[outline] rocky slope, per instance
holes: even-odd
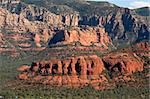
[[[134,76],[137,73],[143,73],[144,76],[147,77],[149,76],[149,73],[144,73],[150,67],[146,66],[149,64],[149,60],[145,58],[150,56],[149,55],[149,46],[148,42],[140,42],[140,43],[130,46],[127,48],[122,49],[118,50],[108,53],[104,54],[101,58],[96,55],[83,54],[81,57],[81,54],[73,56],[69,56],[65,55],[66,56],[62,58],[58,57],[53,57],[57,55],[56,54],[53,56],[54,52],[50,53],[49,51],[49,57],[48,55],[46,56],[39,55],[36,57],[40,56],[43,58],[42,59],[38,61],[34,61],[31,65],[24,65],[18,68],[17,70],[22,71],[22,73],[17,75],[17,79],[23,80],[30,83],[38,83],[43,84],[60,87],[71,87],[79,88],[90,85],[97,90],[101,90],[111,88],[115,86],[116,82],[126,82],[126,83],[134,81],[138,81],[139,78]],[[71,54],[71,51],[69,51],[65,50],[64,53],[70,52]],[[59,54],[59,56],[63,56],[61,55]]]
[[[150,7],[145,7],[141,8],[135,9],[136,13],[137,13],[142,16],[150,16],[149,9],[150,11]]]
[[[95,45],[100,47],[104,46],[104,48],[108,49],[108,45],[112,45],[111,39],[108,37],[108,33],[106,32],[105,32],[104,28],[100,27],[91,28],[89,27],[82,28],[82,27],[71,28],[69,29],[64,27],[61,21],[60,20],[60,27],[57,27],[55,30],[54,24],[58,22],[53,22],[55,20],[54,17],[58,17],[56,15],[54,16],[53,17],[52,23],[49,23],[53,25],[49,27],[45,22],[34,21],[34,22],[27,19],[22,14],[18,15],[17,14],[13,14],[2,8],[1,8],[0,18],[2,21],[0,22],[1,26],[0,24],[2,30],[4,39],[7,37],[12,40],[18,42],[18,43],[14,45],[25,45],[21,47],[32,47],[31,43],[28,43],[28,42],[33,40],[36,45],[36,46],[41,47],[42,43],[41,45],[42,41],[44,43],[43,46],[60,43],[63,44],[69,44],[73,43],[78,42],[85,46],[89,46],[95,44]],[[68,26],[70,22],[66,21],[66,24],[65,27],[68,23]],[[73,24],[74,26],[78,24],[73,22],[73,23],[70,24]],[[11,31],[10,34],[5,33],[3,32],[8,32]],[[20,40],[24,42],[25,43],[20,43],[19,44]],[[21,38],[23,37],[26,37],[22,39]],[[58,26],[59,24],[59,23],[57,24]],[[17,33],[12,33],[15,32]],[[16,34],[18,35],[15,35]],[[28,46],[25,46],[26,45]]]
[[[132,10],[127,9],[125,8],[121,8],[107,2],[96,2],[80,0],[72,0],[70,1],[64,0],[64,2],[60,3],[60,2],[56,0],[57,1],[50,0],[52,1],[42,1],[45,2],[47,3],[42,3],[45,5],[48,3],[50,5],[54,5],[52,4],[59,6],[59,5],[63,6],[64,5],[70,7],[70,9],[73,9],[73,11],[79,13],[79,25],[83,25],[96,26],[100,25],[101,26],[105,28],[105,29],[109,34],[109,35],[113,40],[115,44],[122,44],[124,41],[127,44],[135,42],[138,40],[148,39],[149,35],[150,28],[149,27],[149,16],[140,16],[142,15],[137,13],[138,9]],[[60,10],[62,9],[58,7],[59,11],[60,11],[59,14],[62,13],[63,15],[63,11]],[[50,6],[46,6],[46,8],[48,7],[49,11],[52,11]],[[38,6],[40,5],[36,4],[36,1],[33,1],[33,5],[34,3]],[[57,10],[54,10],[56,11],[52,13],[57,13]],[[30,5],[30,1],[25,3],[29,3]],[[149,11],[149,9],[146,9],[146,11]],[[70,13],[72,12],[68,12],[66,13]],[[74,5],[75,4],[77,5]]]
[[[109,38],[107,32],[105,32],[104,28],[96,27],[94,28],[88,27],[86,28],[82,28],[84,29],[78,28],[74,28],[67,30],[57,31],[59,32],[55,34],[53,38],[49,41],[49,45],[58,43],[69,44],[73,43],[77,43],[77,42],[84,46],[89,46],[94,45],[92,46],[96,45],[95,46],[103,47],[104,49],[108,49],[108,46],[113,46],[111,39]]]
[[[135,10],[130,10],[125,8],[121,8],[107,2],[94,2],[79,0],[70,0],[72,1],[65,0],[62,2],[51,0],[49,1],[45,0],[41,2],[36,0],[30,1],[25,0],[16,2],[16,0],[9,2],[5,0],[0,4],[1,8],[1,30],[3,30],[3,32],[9,31],[20,32],[25,32],[35,34],[40,36],[41,42],[46,42],[50,39],[53,38],[56,33],[62,30],[68,29],[70,27],[77,27],[83,29],[83,27],[99,27],[103,28],[107,33],[108,31],[108,35],[112,40],[113,44],[116,46],[126,45],[134,43],[138,41],[147,40],[148,40],[150,31],[149,24],[149,16],[142,16],[138,14],[137,14]],[[86,43],[88,44],[82,44],[85,45],[90,45],[90,41]],[[42,45],[47,47],[48,42]],[[38,47],[43,46],[40,44],[36,44]],[[88,32],[90,31],[86,31],[84,32]],[[89,39],[90,37],[87,36]],[[3,2],[6,1],[8,2]],[[70,41],[65,41],[68,42]],[[93,41],[96,42],[98,41]]]

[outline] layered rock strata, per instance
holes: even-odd
[[[74,57],[66,59],[61,60],[57,59],[53,59],[48,61],[34,62],[33,62],[31,66],[23,66],[17,69],[24,72],[23,73],[18,75],[19,78],[25,80],[30,80],[36,83],[41,82],[39,83],[46,84],[60,86],[76,87],[80,87],[85,86],[90,84],[94,87],[96,88],[101,83],[108,83],[108,79],[110,79],[105,76],[106,74],[103,72],[107,70],[111,73],[120,71],[119,72],[125,75],[130,75],[135,72],[139,71],[143,71],[143,63],[138,56],[135,55],[131,57],[130,55],[126,54],[117,54],[119,55],[110,56],[106,56],[103,60],[97,56],[96,55],[88,56],[84,56]],[[126,78],[128,77],[123,77]]]
[[[105,49],[108,49],[109,46],[113,46],[111,39],[109,37],[107,31],[106,33],[104,28],[96,27],[94,28],[88,27],[83,29],[81,28],[76,28],[68,29],[60,31],[57,32],[52,38],[51,40],[50,38],[49,45],[54,44],[60,43],[65,44],[77,43],[77,42],[84,46],[97,46],[101,47]]]
[[[125,74],[131,74],[137,71],[143,71],[143,69],[144,61],[140,58],[134,53],[116,53],[114,54],[109,54],[109,55],[104,57],[104,59],[103,59],[107,69],[112,72],[117,72]]]
[[[73,86],[77,87],[81,86],[95,82],[101,82],[107,79],[105,77],[101,75],[102,71],[105,69],[102,60],[98,57],[94,55],[95,56],[84,56],[76,57],[64,60],[54,60],[38,62],[33,62],[31,67],[24,66],[20,68],[17,69],[20,70],[27,70],[31,72],[24,72],[24,73],[19,75],[19,78],[22,79],[30,79],[32,78],[38,82],[38,81],[42,81],[43,84],[57,85],[60,86],[64,85],[69,86]]]

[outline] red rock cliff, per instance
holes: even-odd
[[[104,69],[104,65],[102,61],[98,56],[94,55],[95,56],[82,56],[71,58],[64,60],[53,60],[38,62],[34,62],[30,68],[24,68],[24,65],[23,67],[18,69],[19,70],[30,70],[30,72],[24,72],[24,73],[19,75],[19,78],[22,79],[30,79],[31,77],[35,78],[35,79],[40,81],[42,79],[46,77],[46,79],[41,83],[48,84],[54,84],[60,86],[60,85],[75,86],[81,86],[86,84],[86,83],[88,84],[94,81],[102,82],[104,79],[101,78],[101,74]]]

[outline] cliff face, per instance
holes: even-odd
[[[118,75],[122,73],[124,74],[123,78],[124,77],[128,76],[135,72],[139,71],[143,71],[143,62],[136,54],[132,54],[135,56],[133,56],[127,53],[120,53],[116,54],[112,54],[104,57],[102,62],[102,59],[95,55],[89,56],[81,56],[73,57],[65,59],[59,60],[61,59],[53,59],[46,61],[33,62],[31,66],[23,66],[17,69],[24,72],[23,73],[18,75],[19,79],[28,80],[30,79],[31,80],[34,82],[39,82],[43,84],[46,84],[59,86],[78,87],[86,86],[87,85],[91,84],[94,88],[98,88],[100,83],[104,83],[108,82],[108,78],[104,75],[106,75],[104,71],[108,70],[111,73],[108,75],[113,75],[114,72],[118,73]]]
[[[58,27],[58,26],[63,24],[67,26],[77,26],[78,24],[78,13],[73,13],[75,14],[70,13],[62,14],[56,14],[52,13],[47,9],[43,7],[39,7],[34,5],[29,5],[25,4],[22,2],[16,3],[18,4],[13,4],[10,2],[11,3],[7,3],[0,6],[3,8],[6,8],[9,12],[14,13],[18,15],[20,15],[24,17],[25,18],[30,21],[34,21],[45,22],[45,24],[54,25],[52,26]]]
[[[1,12],[0,13],[0,19],[2,20],[0,23],[1,29],[5,31],[11,31],[19,33],[24,33],[24,34],[24,35],[28,36],[28,39],[33,39],[37,47],[41,47],[41,42],[45,42],[45,46],[53,44],[61,43],[62,44],[69,44],[77,42],[81,43],[81,45],[88,46],[94,45],[97,46],[102,47],[105,49],[109,48],[108,47],[108,45],[112,45],[111,39],[108,37],[108,33],[101,27],[97,27],[93,28],[89,27],[81,28],[83,27],[77,27],[78,25],[78,16],[76,15],[66,15],[65,17],[63,16],[57,15],[51,16],[51,13],[50,15],[50,19],[45,21],[38,21],[40,20],[31,21],[31,20],[26,18],[26,17],[27,16],[22,13],[18,15],[14,13],[15,14],[13,14],[6,10],[2,8],[0,8]],[[67,26],[72,26],[76,28],[66,29],[64,28]],[[52,25],[49,27],[48,23]],[[15,39],[17,37],[17,34],[16,37],[14,34]],[[18,35],[21,38],[22,35]],[[14,40],[19,42],[18,38],[17,40]],[[26,32],[27,32],[26,35],[25,32]],[[54,19],[57,18],[59,19]],[[63,20],[61,19],[64,18]]]
[[[77,42],[84,46],[89,46],[93,45],[97,46],[102,47],[105,49],[108,49],[109,44],[111,46],[113,45],[110,38],[108,36],[107,32],[105,32],[104,28],[96,27],[94,28],[88,27],[83,29],[81,28],[74,28],[67,30],[58,31],[54,36],[49,42],[49,45],[59,43],[66,44],[77,43]]]
[[[109,34],[113,41],[117,41],[118,45],[119,43],[121,44],[125,44],[122,42],[126,42],[126,44],[129,44],[135,42],[144,40],[148,40],[150,32],[149,33],[150,29],[149,26],[147,21],[148,21],[150,17],[145,17],[137,15],[134,14],[134,13],[127,9],[123,10],[122,12],[122,10],[115,15],[113,15],[109,16],[109,20],[108,18],[106,24],[104,24],[104,26],[106,30]]]
[[[3,35],[3,40],[8,41],[8,39],[12,39],[11,40],[16,42],[18,44],[13,44],[13,42],[9,42],[14,46],[18,46],[19,43],[23,44],[25,43],[32,42],[32,39],[36,41],[34,42],[37,43],[37,40],[34,38],[37,38],[37,35],[41,33],[44,34],[43,37],[45,36],[45,34],[48,35],[44,32],[49,32],[49,30],[46,31],[46,30],[48,27],[47,25],[42,22],[37,22],[39,21],[33,22],[32,22],[25,18],[24,16],[10,13],[10,12],[2,8],[0,8],[0,25],[1,31]],[[9,46],[7,43],[6,46]],[[46,40],[48,39],[46,38],[45,38]],[[31,47],[33,46],[28,46]],[[38,42],[39,44],[39,41]]]
[[[148,40],[150,32],[149,33],[150,30],[148,21],[150,17],[148,16],[142,16],[138,15],[135,11],[123,8],[118,8],[117,6],[113,5],[109,5],[109,4],[105,2],[103,6],[101,3],[85,2],[81,1],[83,2],[74,1],[66,3],[66,4],[70,4],[74,3],[78,5],[77,7],[82,5],[82,6],[86,8],[88,7],[89,10],[92,9],[90,6],[95,4],[95,6],[101,5],[101,10],[107,6],[111,12],[101,15],[103,13],[98,11],[97,14],[91,14],[87,13],[87,15],[82,13],[82,10],[77,9],[72,6],[66,5],[70,7],[69,9],[74,9],[72,10],[75,13],[69,12],[64,13],[60,12],[59,14],[54,13],[51,8],[46,10],[47,6],[41,6],[39,7],[35,1],[35,5],[27,4],[18,1],[17,3],[11,2],[2,2],[0,6],[2,7],[0,12],[2,21],[0,22],[1,28],[1,29],[6,30],[17,32],[30,32],[34,34],[39,34],[41,38],[42,41],[43,37],[44,39],[45,40],[40,42],[48,42],[48,38],[49,39],[53,38],[54,35],[57,35],[57,32],[62,30],[66,30],[66,27],[68,32],[72,32],[70,30],[68,31],[69,26],[70,27],[77,27],[83,29],[81,30],[85,29],[82,27],[98,27],[103,28],[107,32],[109,37],[106,37],[106,38],[111,38],[114,45],[117,46],[126,45],[134,43],[138,41],[147,40]],[[89,42],[86,41],[82,39],[85,35],[82,35],[83,33],[78,30],[76,31],[80,33],[78,33],[75,35],[82,34],[80,35],[83,37],[77,37],[75,41],[72,37],[72,41],[68,40],[65,42],[71,42],[76,41],[78,40],[81,44],[86,45],[92,45],[89,43],[94,42],[97,42],[96,37],[97,39],[96,35],[91,36],[87,35],[88,38],[93,38],[93,40],[88,40]],[[59,1],[53,2],[53,0],[52,1],[54,4],[59,5]],[[91,32],[91,28],[90,30],[86,30],[82,32]],[[93,34],[96,34],[95,31],[92,30]],[[100,33],[101,38],[102,36],[103,33]],[[66,6],[63,3],[61,6]],[[90,10],[94,13],[96,13],[92,10]],[[73,32],[70,34],[74,35]],[[107,42],[109,40],[108,39],[105,41]],[[81,39],[80,41],[79,38],[81,38]],[[103,46],[104,44],[100,45]],[[87,42],[87,44],[84,43]],[[58,7],[60,10],[59,6]]]
[[[109,55],[104,57],[104,62],[107,66],[106,68],[111,71],[114,72],[126,73],[131,74],[137,71],[143,71],[143,69],[144,61],[140,58],[134,53],[115,53],[113,54],[109,54]]]
[[[30,31],[34,33],[34,32],[38,32],[38,30],[43,28],[47,28],[45,24],[41,22],[31,22],[23,16],[21,15],[13,14],[6,10],[2,8],[0,8],[0,17],[1,21],[0,23],[1,29],[4,29],[15,32],[26,32]]]
[[[87,1],[89,2],[83,1],[74,1],[76,0],[70,1],[66,1],[64,0],[61,4],[60,2],[51,0],[49,3],[49,5],[51,5],[51,2],[53,2],[53,4],[60,5],[65,5],[69,7],[74,11],[77,11],[74,13],[78,13],[77,17],[76,18],[76,24],[77,22],[79,26],[83,25],[94,26],[101,26],[105,28],[105,29],[109,34],[109,35],[115,44],[116,45],[123,44],[121,43],[126,42],[125,44],[129,44],[134,42],[143,40],[148,39],[150,31],[149,24],[150,17],[148,16],[141,16],[141,15],[136,13],[136,10],[131,10],[117,7],[116,5],[110,4],[107,2],[96,2],[98,3]],[[50,6],[49,10],[51,13],[51,6]],[[63,11],[58,14],[64,14]],[[68,16],[68,20],[71,20],[71,16],[70,19]],[[66,12],[71,14],[73,13],[71,12]],[[60,9],[62,8],[57,7]],[[57,12],[56,10],[54,13]],[[73,5],[76,4],[76,6]],[[72,26],[74,26],[73,24]],[[65,3],[66,2],[68,3]],[[73,6],[70,6],[71,5]]]
[[[44,78],[46,77],[47,78],[43,81],[42,82],[43,84],[47,84],[59,86],[70,86],[77,87],[82,86],[86,84],[88,84],[94,81],[94,80],[98,82],[103,82],[101,81],[106,80],[104,76],[102,79],[101,75],[100,75],[105,68],[104,69],[104,65],[102,61],[99,57],[95,56],[81,56],[77,57],[73,57],[68,59],[60,60],[56,60],[58,59],[53,60],[37,62],[32,63],[32,66],[30,67],[24,66],[20,68],[17,69],[22,71],[27,70],[31,70],[31,72],[24,72],[24,73],[19,75],[19,78],[22,79],[30,79],[30,75],[32,75],[34,77],[33,80],[39,81]],[[43,76],[41,75],[50,75],[48,76]]]

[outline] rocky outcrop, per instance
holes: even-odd
[[[106,17],[105,17],[103,25],[108,33],[112,40],[113,41],[117,41],[117,43],[115,43],[116,45],[120,44],[118,45],[122,44],[126,45],[137,42],[137,41],[148,40],[148,39],[150,32],[150,28],[148,27],[149,23],[147,22],[149,19],[149,17],[145,17],[134,14],[134,12],[133,12],[128,9],[123,9],[119,11],[115,14],[111,14]]]
[[[26,70],[27,71],[23,73],[18,76],[21,79],[30,79],[32,76],[38,83],[38,81],[42,81],[43,84],[57,85],[60,86],[64,85],[65,86],[70,86],[77,87],[92,83],[100,83],[106,80],[107,81],[105,77],[102,77],[101,72],[105,69],[102,61],[98,56],[92,55],[94,56],[85,56],[73,57],[68,59],[62,60],[56,60],[58,59],[53,60],[37,62],[33,62],[31,66],[32,67],[23,66],[17,69],[22,71]]]
[[[149,23],[146,21],[148,21],[150,17],[145,17],[137,15],[132,11],[128,9],[120,9],[115,13],[111,13],[106,16],[95,16],[97,15],[91,16],[82,16],[79,21],[79,25],[97,26],[101,26],[105,28],[105,29],[108,33],[115,45],[128,44],[133,43],[137,41],[148,40],[150,33]],[[125,43],[125,44],[123,43],[124,41]]]
[[[52,1],[45,2],[49,4],[49,8],[47,9],[43,7],[39,7],[35,5],[27,4],[23,3],[18,0],[2,0],[1,3],[0,7],[4,8],[8,10],[8,11],[2,11],[0,12],[7,12],[7,15],[8,14],[7,17],[4,13],[4,17],[1,18],[2,21],[1,21],[0,25],[6,29],[12,30],[16,32],[30,32],[39,33],[45,29],[46,29],[51,32],[49,37],[51,37],[54,35],[50,35],[54,32],[49,30],[49,29],[58,30],[56,29],[63,30],[67,27],[74,27],[87,26],[96,27],[100,26],[103,27],[111,38],[113,42],[116,46],[126,45],[137,42],[137,41],[148,40],[150,32],[149,23],[149,16],[141,16],[132,10],[124,8],[120,8],[111,4],[107,3],[98,3],[99,6],[96,5],[97,8],[93,7],[95,3],[94,4],[90,2],[83,1],[81,2],[75,1],[69,2],[71,1],[67,1],[71,6],[73,2],[79,6],[85,5],[89,4],[88,5],[86,9],[86,6],[83,6],[85,10],[85,11],[80,8],[72,6],[73,7],[67,6],[64,0],[64,5],[59,5],[59,4],[58,0],[56,5],[55,6],[56,1]],[[69,12],[61,12],[61,8],[62,9],[65,9],[66,7],[72,10],[75,13]],[[106,11],[107,7],[105,6],[107,5],[110,11]],[[55,13],[56,11],[60,12],[60,13]],[[82,13],[86,13],[87,10],[87,15]],[[52,6],[52,2],[55,4]],[[89,12],[88,9],[92,9]],[[101,8],[101,11],[97,10]],[[104,14],[102,10],[102,9],[104,9]],[[8,12],[11,12],[11,14],[9,13]],[[46,1],[41,1],[44,2]],[[46,40],[47,42],[47,37]]]
[[[16,69],[19,71],[25,71],[31,68],[31,66],[27,66],[26,65],[22,66]]]
[[[18,33],[26,33],[24,34],[23,35],[27,35],[26,36],[29,41],[26,42],[30,42],[33,39],[35,42],[36,46],[40,47],[41,46],[41,42],[45,42],[45,45],[43,46],[47,46],[47,43],[50,38],[52,38],[55,33],[54,27],[53,26],[57,25],[56,27],[58,26],[59,23],[59,22],[54,22],[54,20],[58,21],[59,20],[63,20],[61,19],[54,19],[56,18],[60,18],[60,16],[53,16],[51,15],[49,16],[54,18],[53,19],[52,21],[50,17],[50,20],[47,22],[51,22],[48,24],[52,24],[52,25],[50,28],[46,23],[42,22],[38,21],[39,20],[33,21],[29,21],[31,20],[27,19],[23,12],[22,13],[18,15],[14,13],[14,14],[11,13],[5,9],[1,8],[0,9],[0,29],[4,31],[1,32],[4,32],[4,37],[6,39],[5,37],[9,37],[9,39],[12,39],[19,42],[21,40],[25,39],[25,36],[23,39],[22,36],[22,34],[15,34]],[[77,23],[74,18],[71,20],[70,20],[70,24],[75,25],[77,25]],[[11,34],[9,35],[6,34],[6,32],[11,32]],[[71,22],[72,20],[73,22],[72,24]],[[55,24],[57,23],[58,23],[58,24]],[[26,11],[25,12],[26,14]]]
[[[67,30],[58,31],[54,36],[49,42],[49,45],[54,44],[60,43],[65,44],[77,43],[77,42],[84,46],[89,46],[93,45],[97,46],[102,47],[105,49],[108,49],[108,46],[113,46],[113,45],[110,38],[108,36],[107,32],[105,32],[104,28],[98,27],[93,28],[89,27],[85,28],[74,28]]]
[[[6,3],[7,7],[0,5],[1,7],[0,18],[2,20],[0,23],[0,28],[16,32],[30,32],[36,34],[36,33],[41,34],[40,36],[43,41],[40,42],[47,42],[52,38],[59,34],[56,32],[62,32],[64,31],[67,35],[66,28],[68,32],[73,32],[75,31],[68,28],[73,27],[77,27],[80,29],[76,30],[78,33],[74,33],[80,36],[79,34],[83,37],[77,37],[81,40],[78,41],[79,42],[83,45],[88,45],[86,46],[92,45],[92,42],[100,42],[96,40],[95,30],[92,30],[93,27],[99,27],[104,28],[112,40],[113,44],[117,46],[126,45],[131,44],[138,41],[147,40],[149,37],[150,32],[148,31],[150,30],[148,26],[149,25],[148,21],[149,17],[141,16],[137,15],[132,11],[128,9],[121,8],[116,11],[107,15],[103,16],[95,15],[94,14],[90,15],[82,15],[79,13],[65,13],[55,14],[51,12],[45,8],[41,7],[38,7],[34,5],[28,5],[24,3],[20,2],[21,3],[12,4],[11,2],[7,4]],[[85,32],[93,32],[93,36],[85,34],[87,35],[82,35]],[[88,30],[83,28],[85,27],[92,27]],[[82,39],[84,37],[88,37],[90,38],[86,40],[84,39],[86,38]],[[70,41],[68,40],[67,42],[77,41],[77,40],[78,39]],[[59,36],[55,37],[59,37],[55,39],[60,39],[61,35]],[[104,43],[100,45],[106,47]],[[106,42],[109,41],[107,38]],[[96,34],[99,35],[99,33]],[[61,40],[56,40],[59,41]]]
[[[25,18],[25,17],[21,15],[13,14],[2,8],[0,8],[0,20],[1,18],[0,27],[2,29],[6,29],[6,30],[8,29],[9,31],[18,32],[29,32],[29,31],[34,33],[38,33],[40,29],[47,28],[47,27],[44,23],[40,22],[31,22]]]
[[[107,32],[105,32],[104,28],[100,27],[94,27],[96,28],[88,27],[73,27],[69,29],[67,27],[66,29],[61,26],[59,26],[63,28],[62,29],[60,28],[55,28],[55,26],[57,27],[59,23],[60,24],[65,24],[65,26],[78,26],[78,15],[66,15],[61,17],[62,16],[57,16],[49,15],[51,16],[53,20],[49,21],[47,19],[44,19],[48,21],[45,22],[51,22],[48,24],[53,24],[52,25],[50,28],[47,23],[43,22],[38,21],[40,20],[32,21],[30,20],[33,20],[25,17],[27,16],[23,14],[27,12],[27,11],[20,13],[22,14],[16,15],[18,14],[13,14],[2,8],[0,8],[1,12],[0,13],[0,19],[2,20],[0,23],[0,25],[3,30],[7,30],[19,33],[31,33],[26,35],[35,41],[36,46],[41,47],[41,42],[44,42],[46,47],[49,40],[49,45],[54,44],[60,43],[65,44],[69,44],[77,42],[81,43],[81,45],[88,46],[94,45],[97,46],[105,48],[103,49],[108,49],[108,45],[112,45],[111,39],[108,36]],[[21,38],[21,35],[15,35],[19,38]],[[58,22],[54,22],[54,20],[57,21],[61,20],[63,21]],[[55,18],[59,18],[60,19],[55,19]],[[35,13],[31,15],[35,15]],[[16,41],[19,39],[15,40]],[[61,18],[63,17],[63,19]],[[30,35],[31,34],[33,35]]]
[[[41,47],[40,43],[41,39],[40,40],[40,35],[36,34],[35,35],[34,40],[36,44],[36,46]]]
[[[131,50],[141,50],[144,52],[148,51],[150,49],[149,42],[147,41],[142,41],[144,42],[140,42],[135,44],[128,48],[131,48]],[[135,49],[135,48],[136,48],[137,49]]]
[[[28,5],[22,2],[17,1],[20,3],[14,4],[11,2],[7,2],[3,5],[0,5],[1,6],[4,8],[5,8],[12,13],[14,13],[18,15],[20,15],[29,20],[30,21],[37,21],[44,22],[46,24],[53,25],[55,27],[59,27],[59,25],[74,26],[78,26],[78,13],[73,13],[75,14],[70,13],[58,14],[57,15],[53,13],[52,13],[43,7],[38,7],[34,5]],[[8,7],[5,7],[6,6]]]
[[[143,71],[143,69],[144,61],[140,58],[134,53],[112,53],[114,54],[110,54],[106,56],[105,56],[103,60],[104,60],[105,65],[108,70],[112,72],[116,72],[126,74],[131,74],[138,71]]]
[[[112,85],[120,79],[122,80],[129,81],[133,80],[131,74],[139,71],[143,71],[144,65],[146,68],[150,68],[145,66],[149,63],[148,57],[149,57],[148,49],[149,51],[149,44],[146,42],[140,42],[149,39],[150,30],[149,25],[149,16],[142,16],[138,15],[132,10],[127,9],[115,6],[106,2],[102,3],[96,3],[88,1],[76,0],[64,0],[61,3],[60,0],[24,0],[27,2],[33,2],[33,4],[26,4],[19,0],[0,0],[0,53],[6,56],[9,54],[13,59],[18,58],[25,56],[25,60],[29,60],[33,58],[36,60],[40,60],[42,61],[33,62],[31,66],[24,65],[16,70],[22,71],[22,73],[18,75],[18,78],[22,80],[28,81],[32,83],[39,83],[59,86],[76,87],[82,87],[90,84],[96,89],[105,89],[107,86],[112,87]],[[117,52],[106,53],[113,50],[111,48],[117,48],[117,46],[125,47],[125,45],[131,44],[139,42],[137,45],[128,47],[127,49],[115,50]],[[46,1],[47,6],[43,3],[39,6],[35,6],[41,3]],[[102,56],[100,57],[104,56],[103,59],[93,54],[95,54]],[[25,53],[31,50],[30,55]],[[109,83],[109,79],[114,82]],[[100,86],[104,84],[103,88]]]
[[[115,54],[110,54],[104,57],[102,62],[102,59],[95,55],[87,56],[82,56],[72,57],[64,59],[53,59],[46,61],[33,62],[31,66],[23,66],[17,69],[24,72],[23,73],[18,75],[19,79],[30,80],[31,80],[36,83],[39,82],[43,84],[46,84],[59,86],[78,87],[80,87],[85,86],[90,84],[95,88],[102,88],[98,85],[102,83],[107,83],[109,78],[106,76],[105,72],[107,69],[110,73],[109,76],[111,77],[114,73],[118,73],[118,74],[115,78],[114,76],[114,80],[122,78],[129,81],[129,79],[127,79],[127,75],[128,76],[135,72],[139,71],[143,71],[143,61],[135,54],[131,55],[127,53],[119,53]]]

